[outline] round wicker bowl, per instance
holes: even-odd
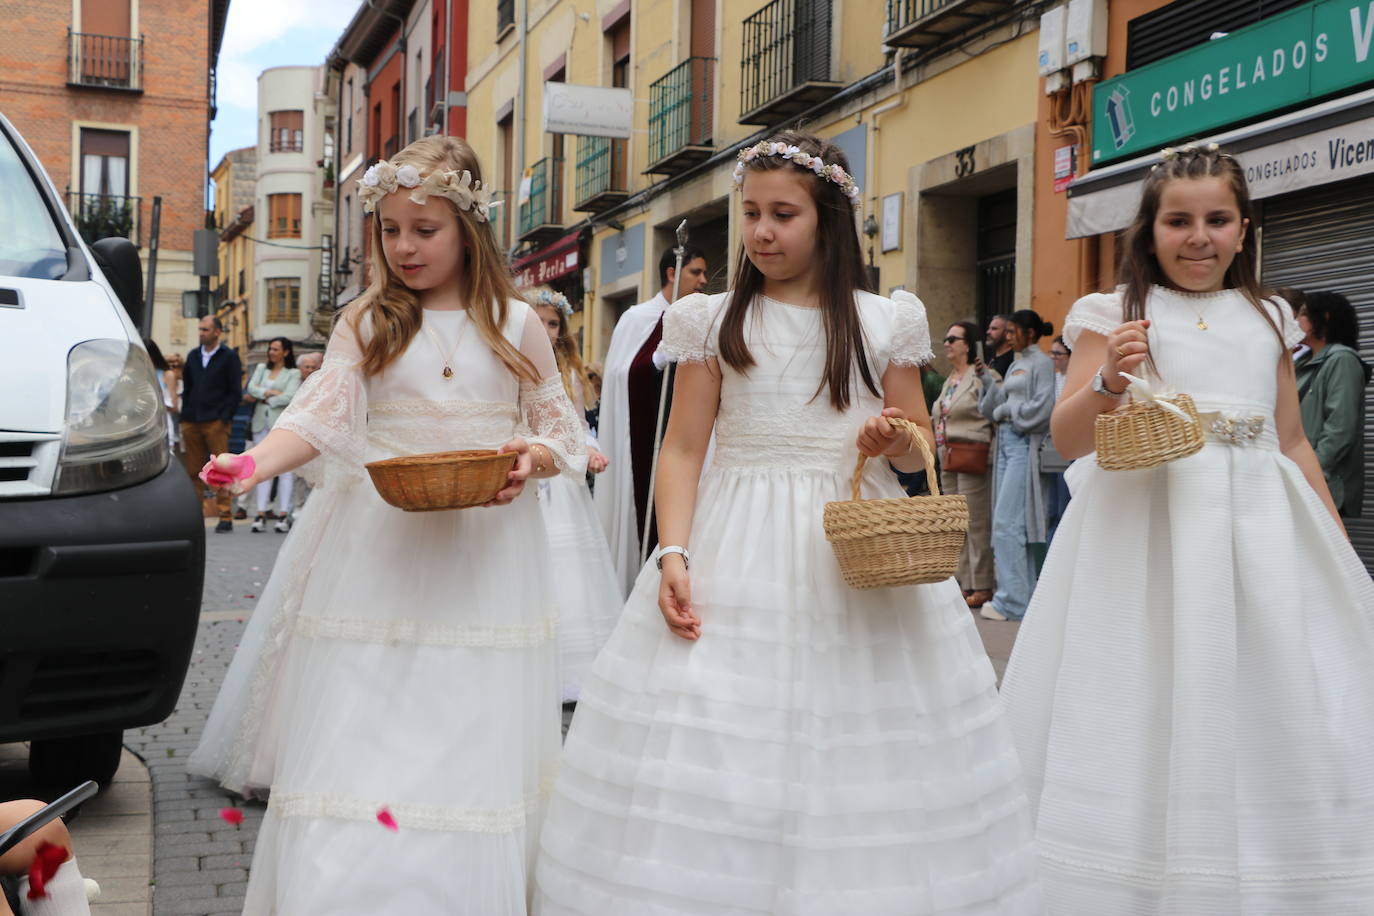
[[[419,512],[458,509],[482,505],[491,500],[502,489],[517,458],[515,452],[500,454],[493,450],[466,450],[414,455],[372,462],[365,465],[380,496],[389,504],[406,511]]]
[[[860,496],[860,484],[866,458],[860,454],[852,482],[853,500],[826,503],[823,519],[825,533],[835,553],[843,577],[850,586],[860,589],[941,582],[955,574],[970,520],[965,496],[941,496],[932,450],[911,422],[890,418],[890,423],[907,428],[923,455],[933,496],[862,500]]]
[[[1197,453],[1204,445],[1204,434],[1196,406],[1188,394],[1177,394],[1166,399],[1190,416],[1190,422],[1186,422],[1171,412],[1146,402],[1133,402],[1126,406],[1097,416],[1094,425],[1094,440],[1098,465],[1105,470],[1138,470],[1150,468]]]

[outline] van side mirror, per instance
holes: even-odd
[[[119,236],[101,239],[90,245],[94,258],[124,307],[134,325],[142,332],[145,307],[143,296],[142,269],[137,247],[128,239]]]

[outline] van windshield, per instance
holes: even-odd
[[[33,179],[9,138],[0,133],[0,275],[42,279],[57,279],[67,272],[67,260],[64,242],[40,193],[33,183]]]

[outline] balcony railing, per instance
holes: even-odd
[[[743,44],[740,124],[773,124],[806,110],[839,91],[843,84],[831,79],[831,50],[832,12],[830,0],[774,0],[743,22]]]
[[[72,85],[142,91],[142,38],[111,36],[69,31],[69,68],[68,83]]]
[[[1018,0],[887,0],[886,28],[883,42],[890,45],[923,48],[936,46],[986,20],[989,16],[1004,12],[1017,4]]]
[[[650,85],[649,140],[649,173],[671,174],[679,172],[709,157],[713,150],[714,59],[693,56]]]
[[[497,32],[498,38],[509,28],[514,25],[515,4],[514,0],[497,0]]]
[[[140,213],[141,198],[137,197],[69,192],[67,201],[70,212],[83,239],[89,244],[106,237],[124,237],[139,245]]]
[[[519,240],[538,245],[562,234],[561,213],[563,159],[547,157],[538,161],[532,168],[529,199],[519,207]]]
[[[574,206],[572,210],[586,212],[600,212],[624,200],[628,195],[626,170],[627,140],[598,137],[578,137]]]

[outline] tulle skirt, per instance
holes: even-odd
[[[239,792],[270,785],[269,808],[257,842],[244,911],[255,914],[367,914],[399,912],[518,916],[526,912],[538,828],[556,769],[559,729],[556,663],[557,613],[553,604],[537,499],[529,492],[507,507],[407,514],[384,504],[366,481],[346,481],[315,493],[286,545],[233,664],[191,769],[217,777]],[[397,824],[394,833],[378,820],[383,810]]]
[[[1033,914],[1041,911],[1027,802],[988,660],[955,581],[926,586],[858,591],[846,587],[820,525],[824,502],[849,498],[848,474],[713,466],[701,486],[691,541],[693,601],[703,621],[700,640],[688,643],[668,632],[656,604],[659,576],[651,563],[641,573],[621,619],[584,686],[541,840],[536,913],[595,916],[666,916],[742,914]],[[870,488],[901,495],[891,474],[875,475]]]
[[[596,514],[589,490],[582,482],[561,475],[539,482],[539,500],[549,544],[551,579],[559,612],[559,660],[563,702],[576,702],[596,654],[608,639],[622,608],[623,598],[602,527]]]
[[[1277,451],[1270,435],[1267,444],[1239,447],[1213,443],[1194,456],[1148,471],[1104,472],[1086,458],[1068,472],[1073,491],[1013,653],[1002,688],[1036,816],[1045,891],[1053,913],[1125,916],[1349,916],[1374,912],[1374,656],[1374,587],[1357,557],[1295,464]]]

